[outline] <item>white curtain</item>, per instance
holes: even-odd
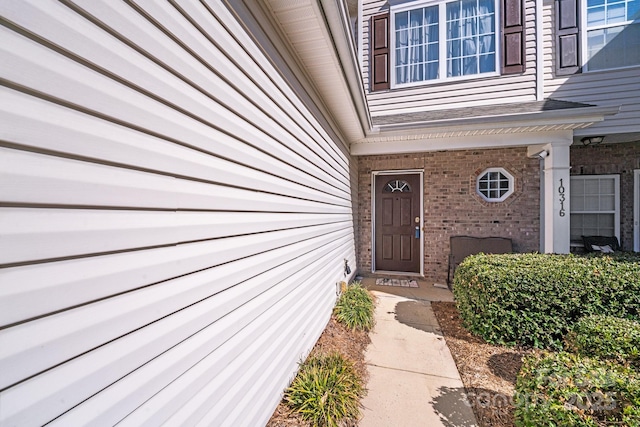
[[[395,16],[395,23],[396,45],[395,51],[396,57],[396,83],[399,84],[425,80],[425,64],[430,39],[429,24],[437,24],[438,15],[437,12],[437,6],[425,8],[415,9],[410,11],[397,13]],[[437,34],[437,26],[435,30]]]
[[[408,12],[402,12],[395,15],[396,47],[396,83],[399,84],[409,82],[409,48],[408,25]]]
[[[480,72],[495,71],[495,49],[494,10],[493,1],[481,0],[464,0],[447,4],[447,19],[450,23],[447,32],[447,76],[456,76],[476,74]]]
[[[479,45],[478,53],[480,54],[479,61],[479,72],[491,72],[495,71],[495,39],[496,35],[495,28],[495,18],[494,1],[480,0],[478,10],[479,15],[478,22]]]
[[[409,46],[409,57],[410,61],[409,81],[418,81],[422,80],[423,60],[423,17],[424,19],[423,9],[418,9],[410,12]]]

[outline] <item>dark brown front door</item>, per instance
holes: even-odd
[[[375,269],[377,270],[420,273],[420,190],[420,174],[400,174],[398,175],[377,175],[375,179],[375,221],[374,225],[375,245]]]

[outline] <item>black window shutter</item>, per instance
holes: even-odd
[[[523,73],[526,67],[525,46],[525,33],[523,0],[502,0],[503,11],[502,16],[502,74],[514,74]]]
[[[563,75],[574,74],[580,72],[579,51],[579,41],[578,0],[555,0],[556,29],[556,75]]]
[[[389,13],[385,13],[377,16],[373,16],[371,20],[371,66],[370,74],[372,90],[374,91],[388,89],[390,88],[390,72],[389,29]]]

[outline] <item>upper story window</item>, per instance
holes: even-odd
[[[392,9],[392,79],[394,86],[420,82],[444,80],[450,78],[497,72],[496,29],[496,9],[494,0],[461,0],[447,2],[422,4],[417,8],[414,2],[413,6]]]
[[[586,22],[586,27],[583,33],[583,44],[586,55],[584,62],[585,71],[599,70],[626,67],[640,64],[640,0],[583,0],[583,22]]]
[[[389,11],[372,16],[369,22],[369,39],[370,58],[368,73],[370,89],[376,91],[428,83],[454,81],[467,78],[515,74],[520,74],[526,71],[525,38],[526,30],[524,0],[461,0],[425,0],[406,2],[395,0]]]

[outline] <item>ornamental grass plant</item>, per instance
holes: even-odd
[[[285,400],[291,409],[314,426],[337,427],[347,421],[355,422],[359,416],[359,400],[363,390],[362,380],[354,370],[354,364],[338,353],[329,354],[312,354],[300,367],[298,374],[285,394]]]
[[[369,291],[362,286],[360,282],[353,282],[341,295],[334,309],[334,315],[337,321],[345,325],[352,330],[361,330],[368,331],[372,329],[374,325],[374,314],[375,304],[372,296]]]
[[[334,351],[326,353],[321,350],[312,352],[305,362],[301,364],[296,377],[285,393],[284,400],[292,411],[314,426],[323,426],[334,427],[348,425],[356,425],[360,412],[359,400],[365,392],[364,382],[353,362],[339,352]],[[358,282],[354,282],[345,289],[335,305],[333,316],[335,320],[351,331],[368,331],[373,328],[375,303],[371,294]]]

